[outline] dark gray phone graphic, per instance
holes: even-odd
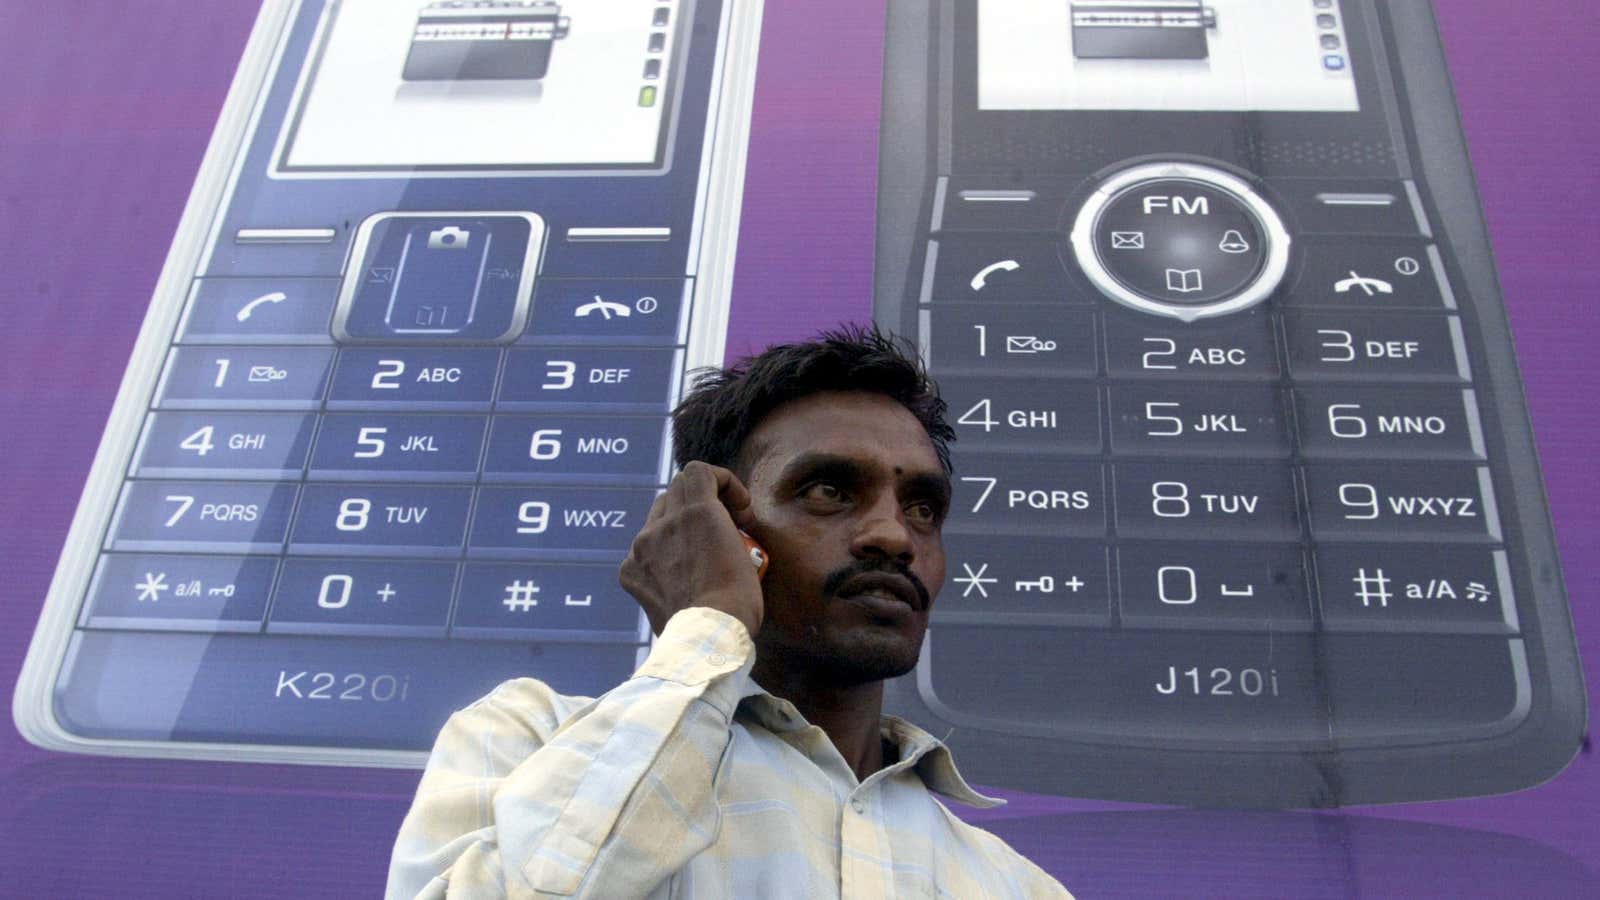
[[[880,323],[917,338],[957,423],[955,507],[946,529],[949,571],[918,671],[895,684],[891,704],[949,738],[970,778],[1005,787],[1112,799],[1228,806],[1325,806],[1455,797],[1521,789],[1555,775],[1577,750],[1586,708],[1570,620],[1514,356],[1432,12],[1425,0],[1320,0],[1032,4],[1003,0],[890,2],[881,157],[875,310]]]

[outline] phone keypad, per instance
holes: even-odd
[[[505,676],[524,672],[531,641],[544,661],[531,671],[574,690],[604,689],[581,679],[626,675],[645,637],[638,606],[617,584],[615,570],[666,477],[667,412],[680,380],[694,280],[611,269],[632,277],[590,277],[572,270],[573,252],[555,255],[561,276],[534,279],[524,263],[541,258],[542,222],[529,214],[381,214],[361,226],[348,279],[303,276],[197,277],[156,393],[82,614],[80,640],[105,652],[113,669],[134,650],[127,632],[166,632],[176,654],[192,649],[170,632],[234,637],[205,652],[242,660],[226,673],[227,690],[248,690],[248,679],[259,675],[276,699],[321,699],[319,674],[343,670],[316,637],[372,638],[376,642],[338,645],[341,659],[371,661],[359,674],[378,702],[426,691],[436,705],[468,689],[438,667],[454,646],[518,642],[515,655],[485,648],[483,659]],[[329,723],[300,722],[286,709],[252,725],[300,742]],[[276,669],[243,664],[255,639]],[[435,722],[405,740],[423,747]],[[1098,408],[1091,394],[1086,419],[1098,430]],[[336,742],[362,741],[358,722]],[[301,673],[289,663],[301,658],[322,661]]]
[[[1094,293],[1063,248],[1061,229],[1090,189],[1047,181],[1003,190],[950,178],[930,233],[938,256],[907,294],[931,372],[942,384],[957,431],[953,509],[947,525],[947,581],[932,620],[926,678],[940,703],[969,722],[1074,734],[1089,720],[1103,725],[1095,734],[1163,735],[1180,726],[1223,742],[1391,740],[1402,734],[1479,734],[1501,726],[1521,708],[1526,662],[1469,347],[1473,327],[1461,313],[1429,225],[1404,182],[1272,180],[1262,186],[1292,235],[1291,268],[1267,301],[1236,312],[1193,317],[1148,312]],[[1122,215],[1095,251],[1123,265],[1162,231],[1141,227],[1145,216],[1194,216],[1223,198],[1187,194],[1165,183]],[[1223,256],[1256,242],[1236,221],[1218,246]],[[1221,283],[1200,262],[1174,290]]]

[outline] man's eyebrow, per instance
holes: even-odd
[[[902,487],[912,495],[925,496],[935,499],[944,504],[949,502],[952,492],[952,488],[949,478],[942,473],[937,474],[927,473],[916,473],[902,480]]]
[[[787,482],[806,477],[828,476],[847,481],[856,481],[865,477],[864,467],[857,461],[849,457],[830,453],[810,452],[796,457],[787,464],[780,473],[780,481]]]
[[[809,452],[801,455],[790,461],[780,473],[780,481],[786,483],[808,478],[829,477],[847,484],[857,483],[867,478],[868,473],[862,463],[852,457],[822,452]],[[915,495],[930,497],[947,504],[953,491],[949,478],[941,472],[916,472],[898,479],[898,489]]]

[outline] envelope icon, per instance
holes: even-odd
[[[249,369],[247,380],[253,383],[273,382],[285,380],[288,376],[287,370],[277,368],[271,365],[252,365]]]
[[[1113,231],[1111,237],[1112,249],[1141,250],[1145,249],[1145,233],[1141,231]]]

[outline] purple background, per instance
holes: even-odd
[[[188,191],[253,19],[254,3],[79,0],[32,4],[0,2],[0,347],[0,431],[10,474],[0,491],[0,687],[9,699],[83,481]],[[1600,478],[1595,478],[1597,286],[1600,276],[1600,117],[1594,112],[1600,65],[1600,21],[1568,0],[1449,0],[1438,5],[1527,386],[1591,696],[1600,695]],[[365,896],[379,893],[391,840],[417,773],[101,759],[46,754],[0,726],[0,890],[19,896]],[[1508,796],[1308,815],[1167,811],[1024,796],[982,819],[1086,897],[1160,895],[1565,894],[1600,892],[1600,770],[1587,747],[1567,771],[1542,787]],[[883,11],[881,2],[769,0],[766,12],[729,351],[736,354],[847,319],[869,319]]]

